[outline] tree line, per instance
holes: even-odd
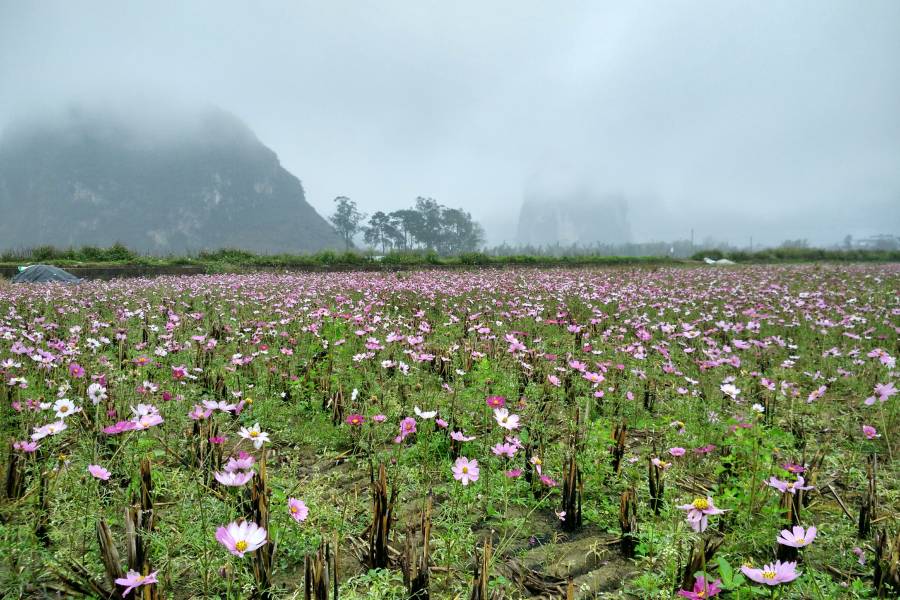
[[[354,245],[353,237],[362,232],[364,242],[385,253],[389,250],[417,250],[433,251],[443,256],[452,255],[478,249],[485,241],[484,229],[473,219],[470,214],[462,209],[447,208],[431,198],[417,197],[414,208],[398,210],[390,213],[376,211],[365,225],[367,215],[358,210],[355,201],[342,196],[335,199],[336,210],[328,219],[335,231],[344,241],[347,250]]]

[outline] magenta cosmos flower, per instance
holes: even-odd
[[[817,535],[817,527],[811,526],[807,531],[801,526],[793,526],[792,531],[784,530],[781,531],[781,536],[776,538],[779,544],[796,548],[802,548],[812,543]]]
[[[289,513],[298,523],[305,520],[308,517],[309,509],[302,500],[291,498],[288,501]]]
[[[267,533],[265,529],[252,522],[242,521],[241,523],[235,522],[230,523],[227,527],[223,526],[218,528],[216,535],[216,539],[221,543],[233,554],[243,558],[245,552],[253,551],[265,545],[267,541]]]
[[[872,439],[877,438],[882,436],[876,432],[875,428],[867,425],[865,425],[861,428],[868,439]]]
[[[110,472],[106,469],[98,465],[89,465],[88,470],[93,477],[104,480],[108,480],[110,476]]]
[[[355,425],[361,425],[365,420],[363,416],[358,414],[352,414],[344,421],[348,424]]]
[[[685,449],[680,447],[674,447],[669,450],[669,452],[671,455],[676,457],[681,456],[685,454]]]
[[[718,587],[722,580],[717,580],[711,583],[707,581],[703,575],[697,577],[694,586],[693,591],[680,590],[677,595],[690,600],[705,600],[719,594],[722,590]]]
[[[116,578],[115,583],[125,586],[126,588],[122,594],[123,597],[127,596],[132,590],[140,586],[152,584],[157,582],[156,576],[159,571],[155,571],[145,576],[144,576],[137,572],[129,570],[125,578]]]
[[[465,457],[457,458],[455,466],[450,468],[454,474],[454,478],[461,481],[462,485],[467,486],[470,481],[474,482],[478,480],[480,471],[477,460],[470,460]]]
[[[688,511],[686,520],[696,532],[703,532],[707,529],[709,515],[717,515],[726,512],[726,510],[717,508],[713,505],[713,500],[711,496],[705,499],[701,498],[694,499],[693,503],[679,506],[677,508]]]
[[[489,397],[486,401],[487,405],[493,408],[499,408],[505,406],[505,398],[498,396]]]
[[[802,573],[796,571],[797,562],[789,562],[783,563],[777,560],[775,563],[764,565],[763,569],[756,569],[744,564],[741,568],[742,573],[750,579],[756,582],[772,586],[791,581],[799,577]]]

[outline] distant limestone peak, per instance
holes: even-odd
[[[306,202],[302,182],[282,167],[275,153],[264,145],[240,119],[222,109],[210,108],[183,113],[124,116],[107,111],[73,108],[60,115],[19,120],[6,127],[0,141],[0,249],[51,244],[62,247],[89,245],[105,247],[119,241],[139,251],[166,254],[235,247],[260,253],[310,252],[342,245],[326,221]]]
[[[556,191],[550,190],[529,191],[525,196],[518,222],[518,243],[523,246],[552,246],[558,244],[568,247],[573,245],[586,246],[594,244],[619,244],[631,241],[631,233],[627,218],[627,200],[621,195],[599,194],[588,189],[580,190],[569,189]]]

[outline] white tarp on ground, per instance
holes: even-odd
[[[730,265],[735,264],[734,262],[727,259],[714,260],[708,257],[703,259],[707,264],[711,264]]]

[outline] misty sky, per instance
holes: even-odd
[[[469,211],[485,225],[492,242],[514,242],[519,210],[526,189],[572,189],[588,185],[600,193],[622,193],[628,198],[630,227],[637,240],[698,238],[777,244],[787,238],[807,238],[818,244],[881,233],[900,234],[900,2],[527,2],[332,1],[324,2],[24,2],[0,0],[0,126],[23,111],[55,110],[71,101],[125,106],[150,99],[162,105],[216,104],[240,116],[303,182],[310,202],[322,215],[330,213],[334,196],[351,196],[366,213],[409,207],[420,194]]]

